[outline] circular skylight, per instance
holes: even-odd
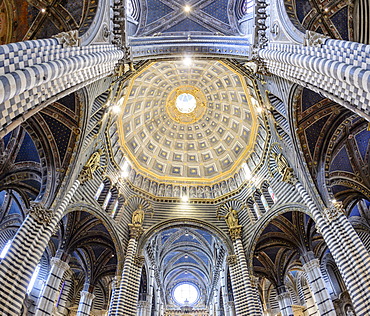
[[[176,100],[176,107],[179,111],[180,112],[186,114],[193,112],[196,107],[196,101],[195,97],[191,94],[185,93],[183,93],[179,95]]]
[[[197,300],[199,295],[199,291],[197,287],[191,283],[179,283],[175,288],[173,292],[173,296],[177,303],[181,305],[193,305]]]

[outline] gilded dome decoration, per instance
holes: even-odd
[[[250,101],[248,88],[241,76],[220,61],[196,60],[190,65],[185,65],[180,61],[164,61],[152,63],[149,67],[138,73],[129,86],[122,107],[121,115],[118,120],[121,145],[136,171],[156,181],[174,183],[211,184],[234,174],[249,155],[256,136],[256,115]]]

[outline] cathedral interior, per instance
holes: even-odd
[[[165,316],[367,316],[370,312],[370,0],[0,0],[0,315]]]

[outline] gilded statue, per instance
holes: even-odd
[[[99,150],[93,153],[83,168],[79,177],[80,182],[84,182],[88,180],[93,178],[93,173],[100,168],[104,167],[100,165],[100,161],[102,153],[102,149],[99,149]]]
[[[229,228],[230,229],[235,228],[239,226],[238,217],[238,211],[235,210],[231,207],[229,207],[228,212],[227,214],[223,216],[219,216],[219,218],[225,218],[225,221]]]
[[[133,225],[142,226],[144,219],[144,212],[143,207],[140,203],[138,207],[133,213],[132,216],[132,223]]]
[[[278,154],[274,152],[273,151],[272,156],[275,161],[277,165],[278,172],[283,175],[286,169],[289,168],[289,164],[287,160],[281,153]]]
[[[282,181],[290,184],[295,185],[295,184],[297,180],[294,175],[293,169],[289,166],[289,164],[287,160],[282,153],[278,154],[274,152],[271,154],[276,163],[277,167],[277,171],[282,175]]]

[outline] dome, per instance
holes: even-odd
[[[255,140],[257,127],[256,115],[250,101],[249,91],[242,77],[220,61],[206,60],[194,60],[190,66],[179,61],[161,61],[153,63],[135,76],[127,90],[118,122],[120,133],[120,144],[136,172],[157,181],[171,183],[211,184],[231,176],[238,171],[250,152]]]

